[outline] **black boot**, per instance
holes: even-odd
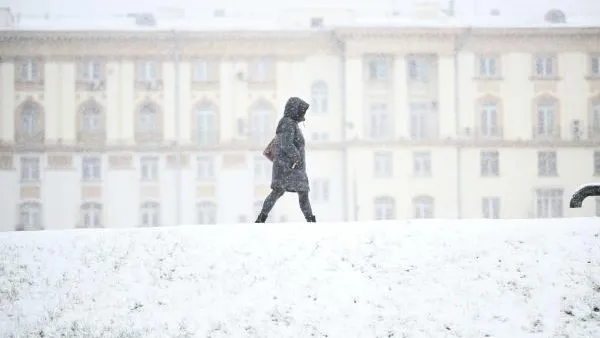
[[[316,217],[313,215],[311,216],[306,217],[306,221],[309,222],[315,223],[316,221]]]
[[[255,222],[256,223],[265,223],[265,222],[267,218],[269,216],[262,213],[260,213],[257,218]]]

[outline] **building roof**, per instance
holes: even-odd
[[[372,28],[376,27],[387,28],[457,28],[461,27],[486,28],[555,28],[559,27],[578,28],[590,27],[600,28],[600,15],[583,15],[567,17],[565,23],[548,23],[543,16],[533,17],[494,16],[490,15],[474,17],[450,16],[438,8],[419,9],[417,14],[395,12],[385,7],[373,7],[368,10],[356,10],[331,6],[319,6],[307,8],[296,8],[278,12],[272,11],[256,13],[244,12],[222,12],[218,15],[212,11],[205,11],[200,14],[191,15],[175,8],[166,8],[147,14],[155,18],[155,25],[141,25],[136,23],[136,18],[126,14],[112,15],[108,14],[96,15],[38,15],[12,14],[13,18],[12,23],[4,24],[0,23],[0,30],[32,32],[89,31],[107,32],[114,31],[181,31],[270,31],[325,30],[339,28]],[[322,26],[311,28],[311,18],[323,18]]]

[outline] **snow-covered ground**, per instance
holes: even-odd
[[[0,337],[288,337],[395,337],[492,337],[507,338],[600,337],[600,220],[591,218],[555,220],[491,221],[421,221],[339,224],[291,224],[188,226],[165,228],[115,230],[83,230],[0,233]]]

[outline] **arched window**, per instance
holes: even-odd
[[[80,227],[85,228],[99,228],[103,227],[102,204],[94,202],[89,202],[81,204],[81,218]]]
[[[140,226],[147,227],[156,227],[160,225],[160,204],[157,202],[146,202],[141,204],[140,209]]]
[[[276,116],[274,110],[271,105],[264,101],[260,101],[253,105],[250,112],[250,133],[252,142],[258,145],[265,145],[274,137],[275,131]]]
[[[36,103],[31,101],[27,101],[22,104],[19,117],[20,129],[21,134],[26,137],[32,137],[43,131],[42,118],[41,114],[42,114],[40,106]]]
[[[421,195],[423,196],[418,196],[414,197],[412,201],[413,209],[413,214],[414,218],[421,219],[429,219],[434,217],[434,199],[429,196]]]
[[[43,230],[42,211],[42,207],[40,203],[36,202],[28,202],[20,204],[19,212],[20,210],[19,219],[19,223],[17,226],[17,230],[25,231],[34,230]]]
[[[484,138],[495,137],[500,136],[500,119],[499,104],[497,100],[493,99],[485,99],[480,102],[479,111],[480,116],[479,121],[479,128],[480,136]]]
[[[395,201],[393,197],[385,196],[380,196],[375,198],[374,202],[375,220],[392,220],[396,218]]]
[[[311,87],[311,105],[310,107],[312,112],[319,113],[328,112],[328,88],[327,84],[323,81],[316,81]]]
[[[197,224],[215,224],[216,222],[217,211],[217,207],[215,203],[206,201],[205,202],[201,202],[197,204]]]
[[[203,146],[214,146],[218,141],[218,131],[217,118],[214,105],[206,103],[197,104],[194,110],[194,132],[196,144]]]
[[[558,117],[558,105],[557,100],[551,97],[543,97],[536,100],[536,122],[535,120],[536,129],[535,127],[536,136],[545,138],[550,137],[557,136],[558,131],[557,127]]]

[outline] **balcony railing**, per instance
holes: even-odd
[[[543,141],[556,141],[561,139],[561,136],[560,129],[556,127],[551,129],[542,130],[538,127],[534,127],[532,130],[532,137],[534,140]]]
[[[503,139],[503,128],[498,126],[497,127],[489,128],[484,128],[480,126],[478,127],[477,127],[475,135],[476,139],[485,140],[499,140]]]

